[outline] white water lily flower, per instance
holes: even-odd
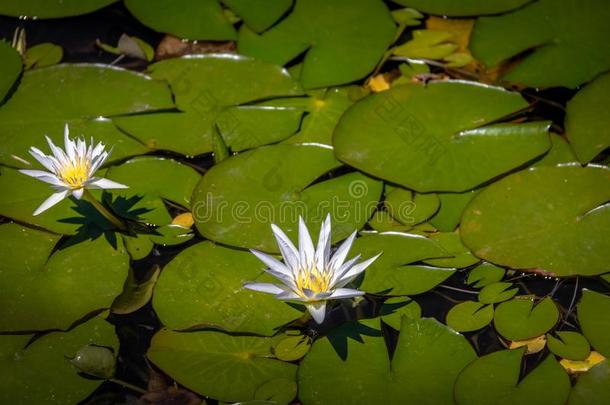
[[[346,258],[354,240],[357,232],[353,232],[334,253],[331,258],[331,230],[330,215],[328,215],[321,227],[316,250],[303,219],[299,217],[299,247],[298,251],[290,240],[280,228],[273,224],[272,229],[285,263],[283,263],[271,256],[255,250],[250,251],[269,267],[266,272],[280,280],[284,284],[260,283],[246,283],[243,287],[256,291],[274,294],[277,299],[303,302],[315,321],[319,324],[323,322],[326,312],[326,301],[336,299],[344,299],[364,295],[362,291],[344,287],[355,278],[379,257],[381,253],[360,263],[355,264],[360,258],[360,254],[346,262]]]
[[[57,191],[42,203],[35,211],[33,215],[38,215],[71,195],[78,199],[81,198],[85,189],[110,189],[129,188],[125,185],[103,178],[93,177],[94,173],[99,169],[108,157],[110,152],[105,151],[105,146],[101,142],[93,147],[93,138],[89,147],[84,139],[70,140],[68,125],[66,124],[64,133],[65,151],[55,145],[50,138],[46,136],[52,155],[46,155],[36,147],[31,147],[29,153],[49,171],[37,170],[20,170],[20,172],[49,184]]]

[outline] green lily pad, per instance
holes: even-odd
[[[154,247],[154,243],[151,239],[149,235],[139,234],[135,236],[124,236],[124,241],[125,247],[127,251],[133,260],[138,260],[142,259],[147,256],[151,253]]]
[[[607,230],[610,226],[610,207],[607,203],[610,198],[610,169],[603,167],[562,166],[558,167],[541,167],[515,173],[492,184],[475,197],[463,214],[460,232],[463,241],[478,257],[507,267],[553,274],[558,276],[583,275],[590,276],[608,272],[610,257],[610,240],[607,236]]]
[[[494,283],[501,281],[504,276],[506,271],[502,268],[488,262],[484,262],[479,265],[470,271],[468,275],[467,284],[471,285],[476,288],[481,288]]]
[[[274,359],[271,350],[274,340],[270,338],[247,336],[233,336],[218,332],[210,331],[183,333],[162,329],[153,338],[147,356],[153,363],[178,382],[189,389],[202,395],[228,402],[239,402],[255,399],[256,390],[268,381],[280,378],[294,380],[298,366]]]
[[[97,65],[71,65],[63,64],[45,68],[31,70],[25,73],[17,90],[5,105],[0,108],[0,142],[3,146],[0,152],[0,163],[24,167],[23,163],[14,159],[12,155],[34,162],[27,152],[30,146],[36,146],[47,151],[44,135],[48,134],[56,144],[63,145],[64,124],[69,124],[72,136],[82,136],[100,141],[114,148],[109,161],[147,152],[147,148],[118,130],[110,121],[101,117],[171,108],[173,104],[170,91],[165,83],[153,80],[142,74],[113,67]]]
[[[494,304],[509,300],[520,290],[517,287],[513,288],[514,284],[507,282],[495,282],[484,287],[479,293],[478,299],[481,303],[488,304]]]
[[[63,50],[60,46],[50,43],[42,43],[27,49],[24,58],[24,67],[26,70],[34,68],[41,68],[51,66],[59,63],[63,56]]]
[[[379,232],[407,232],[414,227],[411,225],[404,225],[391,216],[386,210],[382,209],[378,209],[373,215],[368,222],[368,224],[374,231]]]
[[[380,310],[380,316],[382,321],[396,330],[400,330],[403,316],[404,317],[415,319],[421,318],[421,307],[417,302],[407,297],[391,297],[384,302]]]
[[[460,193],[436,193],[440,201],[440,210],[428,221],[441,232],[451,232],[455,230],[459,223],[463,212],[466,207],[479,190],[473,190]]]
[[[295,361],[300,359],[307,354],[311,346],[312,341],[308,336],[299,335],[295,336],[287,336],[278,341],[278,342],[273,348],[274,355],[279,359],[285,361]]]
[[[226,17],[218,0],[205,0],[194,2],[187,0],[125,0],[125,4],[129,11],[142,23],[159,32],[172,34],[178,37],[194,40],[234,40],[237,36],[232,24]]]
[[[365,270],[364,277],[360,289],[372,293],[388,292],[393,295],[405,295],[422,293],[431,289],[445,280],[454,273],[456,269],[437,268],[428,266],[408,265],[431,257],[439,257],[446,256],[447,252],[435,242],[422,236],[403,233],[392,232],[378,234],[366,235],[356,239],[351,250],[351,255],[359,254],[364,258],[369,258],[382,251],[382,255]]]
[[[561,164],[572,163],[577,162],[577,159],[572,148],[565,138],[559,135],[551,133],[550,135],[551,143],[551,147],[548,152],[533,164],[529,167],[549,166],[553,166]]]
[[[524,84],[531,87],[550,87],[557,86],[574,87],[591,79],[610,68],[610,44],[606,40],[610,35],[610,26],[606,23],[610,17],[610,10],[604,0],[539,0],[510,13],[498,16],[479,18],[475,24],[470,43],[470,48],[476,58],[491,66],[528,51],[532,51],[503,78],[510,81]],[[576,61],[588,61],[585,63],[571,63],[565,64],[565,60]],[[561,64],[566,66],[560,70],[555,67]]]
[[[441,232],[430,235],[430,237],[428,237],[438,243],[447,253],[447,257],[430,259],[424,260],[424,263],[435,266],[463,268],[477,263],[481,260],[472,254],[461,242],[459,234],[456,232]]]
[[[245,25],[239,30],[238,43],[240,53],[283,65],[306,51],[300,77],[305,88],[316,88],[342,84],[363,78],[374,68],[394,38],[396,27],[389,11],[384,3],[378,0],[297,0],[291,13],[285,18],[259,36]]]
[[[132,269],[130,269],[128,276],[124,284],[123,291],[114,301],[111,308],[112,313],[117,314],[129,314],[141,308],[149,302],[151,298],[160,273],[160,266],[154,266],[148,273],[143,280],[137,280]]]
[[[494,316],[494,325],[499,334],[505,338],[512,341],[529,339],[543,334],[555,326],[559,318],[559,312],[556,305],[551,298],[547,297],[542,300],[534,306],[534,302],[533,297],[525,297],[523,298],[516,298],[502,303],[497,306]]]
[[[386,208],[395,219],[406,225],[414,225],[425,221],[436,213],[440,206],[440,201],[437,195],[433,193],[425,194],[414,193],[409,190],[399,188],[395,188],[386,195],[384,204]]]
[[[595,366],[585,373],[579,376],[577,381],[570,394],[568,405],[602,404],[610,402],[610,362],[606,360]]]
[[[608,130],[610,123],[607,112],[610,105],[610,74],[606,73],[597,78],[574,96],[567,105],[567,112],[565,125],[566,129],[566,134],[575,153],[581,163],[588,163],[610,145],[610,131]]]
[[[266,404],[270,403],[277,404],[289,404],[295,398],[298,389],[297,384],[294,380],[290,380],[285,378],[279,378],[277,379],[269,380],[258,388],[255,393],[255,399],[260,401]]]
[[[450,309],[446,316],[446,322],[448,326],[459,332],[471,332],[481,329],[489,324],[493,319],[494,312],[493,305],[485,305],[484,303],[472,301],[465,301],[456,305]]]
[[[299,366],[299,399],[307,404],[354,404],[377,403],[381,400],[386,404],[423,403],[453,403],[453,384],[460,370],[477,356],[465,338],[432,319],[411,319],[403,317],[400,335],[393,358],[389,358],[383,337],[378,329],[359,323],[348,323],[330,332],[328,336],[314,342],[312,348]]]
[[[335,152],[340,160],[370,174],[419,192],[444,191],[462,192],[509,171],[544,153],[550,146],[547,132],[548,122],[511,123],[491,124],[491,123],[528,105],[518,93],[509,92],[500,88],[459,81],[430,82],[425,86],[421,84],[404,84],[365,98],[354,105],[343,115],[334,133]],[[437,119],[440,112],[444,120]]]
[[[242,18],[245,24],[256,32],[261,32],[267,29],[292,7],[292,0],[222,0],[222,2]]]
[[[578,319],[582,332],[595,349],[606,357],[610,357],[610,320],[607,315],[610,310],[610,298],[602,294],[589,290],[583,290],[583,294],[581,300],[577,306],[577,313]]]
[[[4,258],[0,264],[0,284],[4,286],[0,304],[3,309],[3,315],[0,319],[0,331],[29,331],[53,329],[67,329],[76,321],[94,311],[109,307],[114,299],[121,293],[129,265],[128,257],[121,247],[114,249],[102,235],[94,240],[87,240],[68,247],[64,247],[52,253],[60,236],[24,227],[17,224],[9,223],[0,226],[0,256]]]
[[[450,0],[391,0],[397,3],[404,6],[412,7],[418,10],[426,13],[447,16],[454,16],[458,17],[491,14],[497,14],[517,8],[529,2],[531,0],[497,0],[493,1],[479,0],[462,0],[458,2]]]
[[[568,376],[553,356],[549,356],[524,378],[520,380],[521,361],[526,348],[520,348],[513,350],[501,350],[484,356],[474,361],[464,369],[457,379],[455,386],[455,402],[459,405],[465,404],[472,405],[494,404],[505,405],[534,403],[547,404],[565,404],[570,392],[570,381]]]
[[[229,108],[261,99],[300,95],[302,91],[299,84],[281,67],[242,56],[227,54],[191,56],[166,60],[150,66],[151,74],[154,78],[168,82],[176,98],[176,105],[181,111],[118,117],[113,119],[116,125],[151,148],[168,150],[192,156],[213,151],[213,138],[217,126],[221,131],[225,142],[235,150],[239,150],[277,141],[291,135],[298,127],[302,111],[288,108],[275,108],[271,105],[252,105],[238,109]]]
[[[0,57],[3,61],[0,67],[0,103],[3,100],[19,76],[22,70],[22,61],[18,52],[8,43],[0,39]]]
[[[559,336],[556,338],[549,334],[546,335],[547,345],[550,351],[554,354],[562,358],[565,358],[570,360],[579,361],[585,360],[590,355],[590,348],[589,343],[583,335],[577,332],[567,331],[559,331],[555,333]]]
[[[97,345],[111,348],[117,354],[119,343],[114,331],[114,326],[99,318],[95,317],[67,332],[50,332],[30,342],[34,335],[0,335],[0,367],[3,377],[0,381],[0,403],[22,405],[37,404],[73,404],[82,401],[101,384],[103,380],[90,379],[79,375],[77,370],[71,365],[69,359],[74,357],[81,348],[87,345]]]
[[[264,335],[273,335],[279,327],[302,316],[302,312],[268,294],[243,289],[244,282],[259,280],[265,266],[250,252],[227,248],[208,242],[202,242],[184,250],[173,259],[164,269],[157,283],[153,300],[153,306],[162,323],[171,329],[184,329],[202,326],[219,328],[232,332],[254,333]]]
[[[234,246],[253,248],[278,253],[278,248],[269,224],[275,223],[286,232],[289,237],[296,239],[298,216],[302,215],[308,224],[320,224],[327,212],[331,213],[333,224],[333,243],[346,238],[351,232],[362,227],[375,209],[381,193],[382,183],[356,172],[324,180],[322,176],[341,165],[334,157],[331,149],[317,145],[286,145],[264,147],[239,154],[223,161],[210,169],[195,189],[193,195],[193,212],[197,228],[206,238]],[[317,234],[317,225],[310,230]],[[312,184],[317,179],[322,181]]]
[[[174,224],[168,224],[156,228],[155,230],[158,234],[150,235],[150,240],[156,244],[164,246],[172,246],[181,244],[186,242],[190,240],[195,236],[191,229],[180,225]]]
[[[115,0],[26,0],[17,2],[9,1],[3,1],[0,5],[0,15],[6,15],[14,17],[20,17],[25,16],[38,19],[55,18],[74,16],[89,13],[118,1]]]

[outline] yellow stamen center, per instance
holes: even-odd
[[[62,167],[59,176],[63,182],[64,182],[74,189],[82,188],[89,177],[90,163],[87,159],[77,158],[76,161],[72,161],[66,166]]]
[[[307,289],[317,294],[323,292],[328,291],[330,286],[330,281],[331,275],[327,272],[321,271],[315,266],[308,269],[301,269],[297,275],[296,280],[296,284],[303,298],[308,296],[302,290]]]

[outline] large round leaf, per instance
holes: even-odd
[[[502,89],[473,83],[450,81],[430,83],[426,86],[419,84],[405,84],[365,98],[348,109],[339,122],[334,135],[334,145],[339,159],[368,173],[420,192],[441,191],[465,191],[523,164],[545,152],[550,146],[545,121],[521,124],[488,124],[526,106],[525,100],[517,93],[508,92]]]
[[[591,79],[610,68],[610,43],[606,40],[610,35],[610,25],[606,24],[610,16],[610,8],[605,0],[539,0],[508,14],[491,17],[483,17],[478,19],[473,32],[470,47],[476,57],[491,67],[502,61],[527,52],[525,59],[504,76],[504,79],[524,84],[531,87],[544,87],[559,86],[574,87]]]
[[[496,308],[494,316],[494,326],[500,335],[509,340],[524,340],[539,336],[550,330],[557,322],[559,318],[559,312],[554,302],[548,297],[540,301],[534,306],[533,298],[529,297],[517,298],[502,303]]]
[[[590,290],[584,290],[581,300],[577,307],[578,320],[584,334],[594,348],[605,356],[610,358],[610,318],[606,315],[610,313],[610,297]]]
[[[57,65],[51,67],[31,70],[25,73],[17,90],[5,105],[0,108],[0,142],[3,146],[0,150],[0,163],[24,166],[21,162],[14,159],[12,155],[34,162],[27,152],[30,146],[35,146],[45,151],[49,151],[43,135],[48,134],[58,145],[63,145],[64,124],[69,124],[72,136],[84,135],[88,141],[91,136],[96,141],[101,141],[114,148],[110,160],[123,158],[130,155],[145,153],[148,149],[120,131],[109,121],[100,117],[171,108],[173,104],[170,92],[166,84],[141,74],[113,67],[97,65]]]
[[[280,378],[294,380],[296,375],[296,365],[273,359],[271,349],[275,340],[268,338],[245,336],[233,336],[219,332],[210,331],[183,333],[162,329],[153,338],[147,355],[150,360],[179,383],[202,395],[227,402],[236,402],[254,400],[257,389],[271,380]]]
[[[74,16],[89,13],[113,3],[118,0],[24,0],[22,1],[4,1],[0,2],[0,15],[6,15],[16,17],[30,17],[34,19],[56,18]]]
[[[539,403],[544,404],[565,404],[570,391],[570,381],[568,376],[553,356],[549,356],[523,379],[520,380],[521,360],[526,348],[498,351],[479,358],[464,369],[457,379],[455,386],[455,401],[460,405],[479,405],[494,404],[505,405]]]
[[[26,331],[56,329],[67,329],[76,321],[94,311],[109,307],[122,290],[129,266],[128,257],[121,247],[113,248],[103,235],[94,240],[86,240],[68,247],[64,247],[51,254],[59,238],[55,235],[11,223],[0,226],[0,256],[4,259],[0,263],[0,283],[3,287],[3,293],[0,297],[0,305],[3,309],[3,315],[0,319],[0,331]]]
[[[8,43],[0,39],[0,58],[3,62],[0,66],[0,103],[3,100],[19,76],[22,70],[22,61],[18,52]],[[1,12],[1,5],[0,10]]]
[[[599,77],[578,93],[568,104],[565,126],[568,139],[580,162],[585,163],[589,162],[610,145],[610,116],[608,112],[610,108],[610,72]]]
[[[440,404],[453,402],[453,384],[457,375],[476,355],[464,337],[432,319],[411,319],[403,317],[400,335],[393,358],[389,358],[383,336],[378,329],[359,323],[350,323],[334,330],[327,336],[315,342],[299,367],[299,398],[305,405],[316,404],[402,404],[407,403]]]
[[[202,55],[171,59],[159,62],[149,67],[154,78],[168,82],[175,96],[177,107],[183,111],[118,117],[113,120],[117,126],[150,147],[169,150],[193,156],[212,151],[215,131],[220,130],[226,144],[236,150],[261,145],[279,140],[276,136],[270,136],[269,132],[280,132],[280,139],[291,134],[300,121],[301,111],[264,105],[251,105],[244,109],[236,110],[229,107],[278,96],[292,96],[301,94],[300,85],[281,67],[242,56],[226,54]]]
[[[531,0],[496,0],[492,1],[484,0],[462,0],[458,1],[448,0],[392,0],[395,2],[402,5],[414,8],[422,12],[446,16],[467,16],[491,14],[496,14],[508,11],[519,7],[529,2]]]
[[[306,51],[301,74],[301,81],[306,88],[326,87],[350,82],[362,78],[374,68],[393,39],[396,29],[389,11],[381,0],[296,0],[293,10],[287,17],[261,35],[257,34],[244,25],[239,31],[238,49],[241,53],[282,65],[287,63]]]
[[[341,165],[334,157],[331,149],[315,145],[274,145],[253,150],[237,155],[225,160],[208,171],[194,191],[192,208],[197,228],[205,237],[219,242],[242,247],[254,248],[275,252],[279,251],[269,225],[274,223],[281,227],[291,238],[296,239],[298,218],[301,214],[309,224],[317,224],[310,229],[315,234],[319,225],[329,211],[333,220],[333,241],[341,240],[364,225],[374,210],[380,197],[382,183],[358,173],[352,173],[311,184],[317,179]]]
[[[66,332],[51,332],[31,341],[34,335],[0,335],[0,371],[4,377],[0,381],[0,402],[4,404],[24,405],[37,404],[74,404],[84,399],[104,381],[80,376],[77,370],[70,364],[69,359],[73,358],[80,349],[88,345],[94,345],[106,347],[118,354],[119,343],[112,325],[97,317]]]
[[[563,166],[559,167],[541,167],[515,173],[489,186],[474,198],[463,215],[460,229],[463,242],[478,256],[486,260],[509,267],[554,274],[559,276],[600,274],[610,271],[610,240],[607,235],[610,224],[610,169],[602,167]]]
[[[579,376],[576,384],[571,391],[568,403],[570,405],[605,404],[610,402],[610,362],[606,360],[592,368],[584,374]]]
[[[227,248],[208,242],[202,242],[183,251],[165,267],[156,286],[153,301],[154,308],[162,323],[173,329],[184,329],[200,326],[210,326],[230,331],[271,335],[275,333],[279,327],[301,316],[302,312],[268,294],[243,289],[243,283],[259,279],[265,266],[250,252]]]

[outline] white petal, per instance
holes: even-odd
[[[103,164],[108,156],[108,153],[105,152],[100,155],[92,158],[91,169],[90,167],[89,175],[92,176]]]
[[[272,270],[276,272],[287,276],[291,276],[292,272],[282,263],[273,257],[271,256],[253,249],[249,250],[260,260],[265,264]]]
[[[61,187],[66,185],[53,174],[45,171],[38,170],[34,170],[22,169],[18,171],[26,175],[33,177],[46,183]]]
[[[312,317],[316,323],[321,324],[324,320],[326,313],[326,302],[322,301],[305,305]]]
[[[276,295],[283,293],[287,290],[281,288],[281,287],[271,283],[246,283],[243,287],[247,289],[260,292],[268,293]]]
[[[302,297],[293,291],[289,291],[287,290],[277,295],[276,296],[277,299],[284,300],[286,300],[307,301],[307,299]]]
[[[59,164],[63,165],[67,165],[68,161],[68,159],[64,151],[60,148],[55,145],[51,139],[47,136],[45,136],[45,137],[53,155],[57,159]]]
[[[329,299],[341,299],[350,298],[358,296],[361,296],[365,294],[364,292],[359,290],[346,288],[338,288],[330,295]]]
[[[360,259],[361,255],[359,253],[358,255],[344,263],[341,267],[332,274],[331,280],[330,283],[333,287],[335,283],[344,276],[347,271],[349,271],[352,266]]]
[[[103,178],[94,178],[87,183],[87,187],[95,189],[125,189],[130,187],[119,183]]]
[[[79,188],[81,189],[77,189],[73,190],[72,194],[76,199],[80,200],[82,197],[84,190],[83,188]]]
[[[283,257],[285,262],[289,267],[293,269],[298,267],[299,261],[299,257],[298,252],[296,248],[292,242],[287,236],[279,227],[272,223],[271,227],[281,253]]]
[[[315,254],[316,265],[318,269],[324,269],[329,259],[330,254],[331,236],[331,219],[329,213],[321,226]]]
[[[58,203],[64,199],[70,194],[70,190],[64,190],[53,194],[48,198],[34,211],[33,215],[36,216],[50,208]]]
[[[52,158],[46,155],[36,147],[31,147],[29,151],[30,154],[42,165],[47,169],[50,171],[54,172],[55,170],[55,166]]]
[[[361,273],[377,259],[382,253],[379,254],[366,260],[363,262],[355,265],[348,270],[344,275],[340,277],[336,284],[336,287],[343,287],[357,277]]]
[[[340,246],[335,252],[331,260],[330,261],[329,266],[332,270],[334,272],[338,270],[344,262],[356,236],[357,232],[358,231],[354,231]]]
[[[302,218],[303,217],[299,217],[299,249],[301,266],[307,268],[311,267],[314,263],[314,259],[315,253],[313,243],[310,235],[306,225]]]
[[[65,150],[69,159],[73,161],[75,160],[75,145],[73,141],[69,139],[69,130],[68,125],[66,122],[64,129],[64,142]]]

